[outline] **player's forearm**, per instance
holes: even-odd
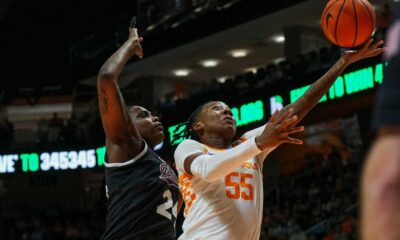
[[[295,109],[294,110],[293,115],[298,115],[298,122],[300,122],[313,107],[319,102],[323,95],[327,93],[332,85],[335,81],[345,69],[348,65],[348,61],[346,61],[343,57],[338,60],[334,66],[330,68],[328,72],[326,73],[318,80],[305,92],[303,96],[293,103],[289,105],[285,106],[285,107],[280,114],[283,114],[291,108]]]
[[[108,60],[104,63],[99,72],[99,73],[98,81],[107,80],[111,80],[109,79],[116,81],[123,70],[128,60],[132,57],[133,57],[134,53],[133,49],[134,39],[128,39]]]
[[[217,153],[213,156],[203,155],[199,156],[192,162],[191,167],[191,171],[194,176],[199,177],[207,181],[211,182],[220,179],[236,169],[238,167],[244,162],[252,158],[262,151],[257,147],[254,137],[246,141],[235,147],[226,151]]]
[[[114,143],[118,143],[130,141],[135,138],[139,150],[141,142],[141,138],[138,132],[130,120],[129,115],[126,109],[126,106],[118,85],[117,80],[123,69],[126,63],[134,54],[133,49],[134,40],[127,40],[103,65],[100,70],[98,75],[97,84],[99,104],[100,111],[103,125],[107,139]]]

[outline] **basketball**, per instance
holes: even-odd
[[[367,41],[373,34],[375,29],[376,17],[374,7],[366,0],[330,0],[327,4],[323,12],[321,19],[321,26],[326,37],[333,43],[341,47],[350,48],[359,46]]]

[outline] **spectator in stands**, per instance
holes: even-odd
[[[58,117],[57,113],[55,113],[54,112],[53,117],[50,121],[48,127],[48,134],[47,136],[50,143],[57,141],[59,139],[63,124],[62,120],[59,118]]]
[[[44,239],[44,230],[42,222],[39,221],[41,220],[35,219],[34,222],[34,230],[32,231],[31,238],[33,240],[40,240]]]
[[[307,64],[304,56],[302,55],[297,55],[293,61],[292,60],[291,66],[291,70],[293,74],[294,77],[298,77],[302,76],[306,74],[308,65]]]
[[[38,122],[38,141],[40,146],[46,144],[48,139],[47,137],[48,133],[48,123],[46,119],[42,117]]]
[[[303,230],[297,225],[296,225],[294,229],[293,236],[292,234],[290,238],[288,239],[290,240],[307,240],[307,236]]]
[[[278,72],[280,72],[275,64],[271,64],[267,66],[267,75],[269,79],[269,82],[272,83],[276,82],[280,77],[280,73]]]
[[[14,129],[13,124],[7,119],[9,118],[6,118],[2,121],[0,121],[0,149],[5,150],[9,150],[10,146],[10,144],[13,140],[14,133]]]
[[[356,226],[357,222],[355,218],[352,216],[347,216],[342,223],[341,227],[343,232],[350,235],[354,230]]]
[[[306,57],[307,65],[307,71],[310,72],[317,70],[318,70],[320,66],[319,65],[318,55],[316,51],[311,51],[310,53],[306,54],[305,59]]]
[[[325,239],[355,239],[356,225],[352,211],[356,205],[358,196],[355,190],[357,185],[357,177],[359,174],[359,168],[351,165],[353,164],[360,165],[360,162],[350,163],[346,165],[341,164],[341,158],[334,151],[328,155],[327,164],[323,165],[321,161],[322,155],[313,162],[306,166],[304,170],[292,175],[279,180],[279,184],[275,190],[273,186],[268,186],[266,192],[265,214],[264,218],[265,234],[269,236],[269,239],[279,239],[279,233],[282,232],[285,239],[297,238],[302,239],[310,239],[314,236],[318,239],[325,237]],[[308,231],[309,236],[305,236],[300,229],[313,229]],[[346,181],[350,174],[353,178]],[[347,187],[343,186],[345,182],[350,186]],[[334,191],[331,190],[333,185]],[[321,166],[314,166],[317,164]]]
[[[86,141],[90,139],[90,123],[91,115],[87,112],[86,112],[82,114],[79,119],[78,132],[79,136],[81,139],[81,141]]]
[[[174,93],[172,92],[165,95],[165,97],[164,104],[165,108],[171,108],[175,106]]]
[[[72,113],[71,117],[66,121],[65,129],[64,127],[62,133],[64,137],[64,139],[65,139],[68,146],[70,146],[77,142],[77,138],[78,138],[76,133],[79,125],[78,120],[75,113]]]

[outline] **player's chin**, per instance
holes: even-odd
[[[156,144],[159,144],[164,140],[165,136],[163,131],[156,131],[154,134],[154,140]]]
[[[236,133],[236,125],[234,124],[227,124],[223,126],[224,131],[225,133],[224,135],[234,136]]]
[[[234,123],[225,123],[223,126],[223,128],[229,131],[233,131],[236,132],[236,124]]]
[[[152,131],[150,132],[146,132],[148,133],[144,136],[142,136],[145,140],[147,142],[150,144],[155,146],[161,143],[164,139],[164,133],[161,131]]]

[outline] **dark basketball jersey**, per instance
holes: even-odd
[[[386,69],[382,85],[379,90],[375,107],[375,111],[373,125],[375,129],[382,127],[400,127],[400,54],[400,4],[397,2],[396,9],[396,16],[390,29],[386,39],[387,47],[386,56],[389,60],[388,66]]]
[[[106,155],[105,167],[106,187],[108,202],[108,211],[105,231],[102,237],[103,240],[114,239],[118,240],[125,239],[137,239],[168,240],[175,239],[175,224],[177,213],[177,204],[179,192],[176,174],[158,155],[145,145],[144,149],[135,158],[123,163],[108,163]]]

